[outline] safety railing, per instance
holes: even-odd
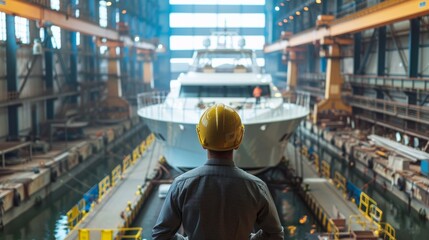
[[[319,157],[318,157],[314,159],[314,162],[315,168],[318,174],[319,172],[320,174],[320,162]]]
[[[138,159],[142,156],[147,149],[147,146],[150,146],[153,142],[155,138],[153,134],[150,134],[142,143],[132,150],[132,154],[125,156],[121,164],[117,165],[112,171],[111,174],[105,177],[97,184],[91,188],[88,192],[84,194],[83,198],[67,212],[67,225],[70,230],[72,230],[86,217],[87,213],[93,209],[95,203],[101,201],[106,194],[119,182],[123,174],[127,171],[129,167],[136,163]],[[141,190],[139,186],[139,191]]]
[[[340,238],[340,233],[339,229],[334,222],[333,219],[329,219],[327,229],[328,233],[330,233],[334,240],[339,240]]]
[[[334,176],[334,180],[333,178],[336,188],[340,189],[344,194],[347,190],[346,186],[347,182],[346,179],[342,174],[337,171],[335,171]]]
[[[387,88],[409,89],[412,90],[420,90],[429,91],[429,79],[425,78],[412,78],[408,77],[386,76],[380,76],[358,75],[344,75],[345,82],[352,85],[367,86],[373,87],[375,86]]]
[[[322,176],[323,176],[329,179],[330,177],[330,165],[326,160],[322,160],[321,165],[321,172]]]
[[[381,230],[380,234],[383,239],[384,240],[396,240],[396,232],[395,228],[388,223],[381,223]]]
[[[420,106],[388,101],[384,100],[371,98],[360,96],[349,96],[351,95],[345,97],[347,103],[353,106],[387,114],[398,117],[404,119],[408,119],[427,124],[429,121],[429,107],[424,107]]]
[[[309,113],[310,105],[310,95],[307,93],[284,93],[282,97],[262,98],[260,104],[255,104],[255,98],[232,98],[227,104],[235,109],[239,114],[245,124],[272,121],[278,121],[286,119],[300,118],[304,117]],[[151,92],[149,93],[143,93],[138,95],[138,112],[140,116],[151,119],[166,121],[186,123],[196,123],[201,115],[207,107],[213,105],[218,98],[213,98],[213,101],[209,98],[183,98],[167,97],[168,92]],[[222,98],[224,102],[228,98]]]
[[[100,229],[96,228],[80,229],[78,231],[78,240],[119,240],[128,239],[139,240],[141,239],[142,231],[144,229],[137,227],[133,228],[129,228],[107,229]]]

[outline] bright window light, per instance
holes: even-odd
[[[99,23],[101,27],[107,27],[108,20],[107,19],[107,9],[106,2],[104,1],[100,1],[99,4]]]
[[[169,2],[170,4],[183,5],[233,5],[265,5],[265,0],[203,0],[205,1],[197,0],[170,0]]]
[[[100,54],[101,54],[103,55],[107,53],[108,49],[108,47],[106,46],[100,46],[99,48]]]
[[[61,47],[61,28],[57,26],[52,26],[51,28],[53,39],[52,38],[53,43],[53,47],[54,47],[58,49],[62,48]]]
[[[203,49],[204,47],[203,42],[208,36],[170,36],[170,50],[188,50]],[[265,42],[264,36],[260,35],[256,36],[233,36],[233,42],[237,42],[241,37],[244,37],[246,44],[244,48],[256,50],[262,50]],[[215,48],[214,44],[216,43],[216,39],[211,39],[212,46],[209,48]]]
[[[0,13],[0,41],[5,41],[6,39],[6,17],[5,13],[1,12]]]
[[[188,27],[201,28],[205,28],[209,27],[216,28],[225,28],[223,27],[232,28],[265,28],[265,14],[261,13],[245,13],[243,14],[237,13],[219,14],[213,13],[170,13],[170,28],[184,28]]]
[[[15,32],[16,38],[20,40],[23,44],[28,44],[30,43],[29,34],[29,23],[28,19],[16,16],[15,19]]]
[[[60,0],[52,0],[50,1],[51,9],[56,10],[58,10],[56,11],[60,10]]]
[[[81,40],[80,37],[80,32],[76,32],[76,45],[79,46],[81,41],[79,40]]]

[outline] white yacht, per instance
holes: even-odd
[[[302,94],[285,96],[274,86],[270,75],[262,73],[256,62],[255,53],[250,49],[236,48],[223,46],[215,49],[206,48],[195,52],[189,72],[180,74],[179,79],[170,81],[170,93],[154,92],[139,94],[138,99],[138,113],[158,139],[165,144],[164,156],[169,164],[178,169],[188,169],[197,167],[204,164],[207,159],[206,152],[199,143],[196,131],[196,125],[205,109],[215,103],[223,103],[236,109],[240,115],[245,126],[244,138],[240,147],[234,154],[234,159],[237,166],[249,171],[256,171],[275,166],[279,163],[283,156],[287,140],[293,133],[299,124],[309,113],[309,96]],[[257,85],[262,89],[262,95],[258,104],[253,96],[253,90]]]

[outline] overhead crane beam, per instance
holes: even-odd
[[[128,37],[120,35],[116,30],[105,28],[93,23],[64,14],[64,13],[49,9],[23,1],[17,1],[9,0],[11,1],[6,1],[4,5],[0,5],[0,12],[6,12],[4,13],[23,17],[32,20],[38,21],[43,24],[48,22],[63,29],[71,31],[79,32],[83,34],[104,38],[108,40],[121,42],[126,46],[131,46],[140,49],[156,50],[156,48],[152,43],[144,42],[134,42]]]
[[[411,19],[429,14],[429,5],[426,1],[416,0],[390,0],[378,4],[342,18],[333,21],[328,27],[308,30],[295,35],[291,36],[289,40],[284,40],[265,46],[263,51],[266,53],[281,51],[288,47],[293,47],[307,44],[318,41],[325,38],[334,37],[357,32],[382,26],[409,19]]]

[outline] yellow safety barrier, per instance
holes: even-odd
[[[364,192],[361,192],[359,206],[359,211],[365,216],[371,220],[375,220],[371,218],[374,216],[378,217],[379,216],[380,218],[378,222],[380,222],[382,213],[382,211],[377,208],[375,208],[370,206],[374,206],[376,207],[377,205],[376,201],[374,200],[370,197]],[[381,214],[380,216],[377,214]]]
[[[141,238],[142,232],[142,228],[136,228],[129,228],[107,229],[79,229],[78,240],[116,240],[127,239],[140,240]],[[99,236],[100,237],[95,237],[95,236]],[[115,234],[116,232],[116,236],[115,238]]]
[[[141,239],[142,229],[143,228],[125,228],[120,230],[120,235],[119,233],[116,239],[130,239],[139,240]],[[121,233],[125,233],[126,231],[126,235]]]
[[[102,230],[101,231],[101,240],[112,240],[113,238],[113,230],[109,229],[106,230],[106,229]]]
[[[384,240],[396,240],[396,232],[395,228],[388,223],[383,223],[379,224],[381,225],[383,237]]]
[[[143,155],[146,150],[147,146],[146,148],[146,143],[147,142],[143,141],[142,142],[140,145],[140,153]]]
[[[99,182],[99,199],[101,199],[108,190],[110,186],[110,176],[106,176],[104,179]]]
[[[308,150],[306,146],[302,146],[301,149],[301,154],[306,157],[310,157],[308,155]]]
[[[322,169],[321,170],[322,176],[325,176],[326,178],[330,178],[330,166],[328,162],[324,160],[322,160],[322,167],[321,165]]]
[[[85,200],[81,199],[78,203],[69,210],[66,215],[67,215],[67,224],[69,229],[72,230],[80,221],[84,216],[85,214],[85,212],[81,210],[84,209],[85,209]]]
[[[133,163],[134,163],[139,159],[140,155],[140,153],[139,148],[135,148],[137,149],[134,149],[132,154],[133,158]]]
[[[148,136],[146,139],[146,144],[149,145],[154,141],[155,137],[153,133],[149,135]]]
[[[90,240],[90,231],[86,229],[79,229],[78,235],[78,239],[81,240]]]
[[[371,219],[373,221],[378,225],[380,226],[380,221],[381,223],[383,211],[375,205],[371,205],[369,211],[369,216]]]
[[[120,180],[121,176],[121,165],[119,165],[113,169],[112,172],[111,183],[112,187],[116,185],[116,183]]]
[[[131,157],[132,156],[128,155],[123,159],[123,171],[121,172],[125,173],[128,168],[131,164],[132,163],[131,161]]]
[[[319,157],[318,154],[314,152],[313,153],[309,155],[309,159],[315,161],[316,161],[316,158],[318,161]]]
[[[327,228],[327,232],[332,234],[334,238],[334,240],[336,240],[340,239],[339,234],[340,236],[340,232],[338,228],[335,224],[332,219],[329,219],[328,225]]]
[[[315,158],[314,162],[316,171],[319,173],[320,173],[319,162],[319,158]]]
[[[345,193],[347,189],[346,188],[347,181],[346,180],[344,176],[342,176],[342,174],[337,171],[335,171],[334,177],[334,181],[336,188],[340,189],[343,193]]]

